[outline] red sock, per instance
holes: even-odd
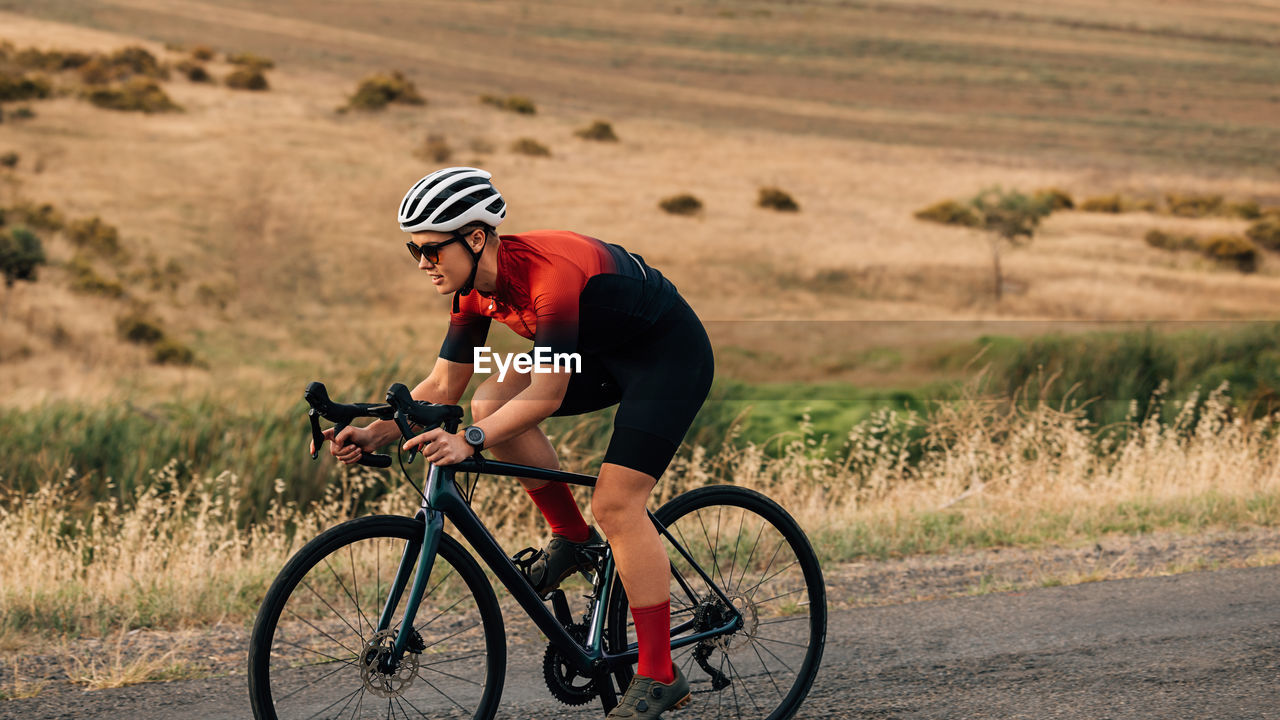
[[[639,654],[638,674],[646,676],[664,684],[670,684],[675,679],[671,656],[670,633],[670,601],[659,604],[647,607],[632,607],[631,612],[635,625]]]
[[[560,482],[552,482],[535,490],[526,490],[550,525],[553,533],[561,535],[573,542],[584,542],[589,534],[589,528],[567,484]]]

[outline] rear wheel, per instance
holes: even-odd
[[[664,539],[675,576],[670,580],[672,625],[691,624],[678,638],[721,625],[738,612],[742,617],[742,626],[734,632],[673,650],[673,660],[689,680],[698,718],[786,720],[796,712],[812,685],[824,649],[827,612],[824,583],[818,561],[803,531],[779,505],[758,492],[734,486],[710,486],[683,493],[653,513],[726,596],[730,609],[674,547]],[[614,651],[636,641],[625,596],[619,587],[609,607],[609,647]],[[625,668],[615,674],[620,687],[625,689],[634,668]]]
[[[378,621],[404,557],[414,571],[425,531],[422,521],[399,516],[377,516],[355,519],[326,531],[303,547],[285,566],[265,596],[250,641],[249,682],[254,715],[260,720],[315,718],[464,718],[486,720],[495,716],[504,678],[506,653],[502,617],[492,587],[467,551],[447,534],[441,537],[437,557],[402,660],[395,666],[389,661],[410,591],[401,592],[388,629],[377,631]]]

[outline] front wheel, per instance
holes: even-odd
[[[318,718],[460,718],[487,720],[495,716],[505,674],[506,649],[501,612],[490,584],[469,554],[456,540],[444,535],[402,659],[396,664],[391,656],[410,593],[407,587],[400,593],[388,628],[377,628],[398,573],[410,583],[424,537],[424,524],[419,520],[395,516],[372,516],[349,521],[326,531],[303,547],[285,566],[269,590],[258,615],[250,642],[249,684],[254,716],[259,720]]]
[[[735,486],[707,486],[677,496],[653,514],[727,598],[731,610],[674,547],[664,539],[674,575],[669,585],[673,627],[692,625],[678,637],[723,625],[736,612],[743,617],[738,631],[673,650],[673,660],[689,680],[698,718],[785,720],[795,714],[813,683],[824,649],[827,614],[825,587],[819,563],[805,534],[786,511],[761,493]],[[624,592],[615,592],[609,610],[609,646],[620,649],[636,641]],[[618,686],[625,688],[631,673],[628,668],[617,674]]]

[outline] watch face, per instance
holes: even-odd
[[[479,446],[483,444],[485,436],[483,430],[477,427],[473,426],[468,428],[465,433],[465,440],[470,444],[474,446]]]

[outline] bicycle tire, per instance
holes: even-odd
[[[442,535],[432,574],[413,625],[421,638],[417,653],[406,653],[399,675],[381,675],[362,662],[393,642],[410,592],[406,587],[395,611],[391,628],[381,635],[373,632],[404,550],[411,545],[421,546],[424,529],[422,521],[402,516],[369,516],[339,524],[311,540],[288,561],[267,592],[256,620],[249,647],[249,688],[254,717],[260,720],[291,720],[295,718],[452,717],[489,720],[496,714],[505,676],[506,648],[502,617],[493,588],[471,555],[453,537]]]
[[[673,651],[673,660],[689,679],[698,718],[786,720],[794,715],[811,688],[824,651],[827,616],[825,586],[819,562],[803,530],[781,506],[759,492],[735,486],[701,487],[675,497],[653,513],[743,613],[744,627],[728,636]],[[700,613],[714,617],[719,603],[706,583],[664,538],[673,567],[699,596],[693,600],[673,578],[671,585],[673,627]],[[635,639],[626,597],[619,584],[611,597],[606,633],[608,648],[622,648]],[[703,670],[703,662],[729,679],[729,685],[715,689],[711,675]],[[634,671],[630,666],[614,672],[618,687],[625,690]],[[700,649],[711,653],[698,663]]]

